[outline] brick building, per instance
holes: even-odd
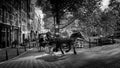
[[[11,46],[11,43],[16,40],[20,42],[20,44],[23,40],[23,39],[27,38],[29,33],[30,33],[30,28],[29,28],[30,26],[29,21],[30,15],[29,17],[30,7],[30,0],[0,0],[0,48],[3,48]]]

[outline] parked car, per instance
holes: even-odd
[[[98,45],[104,45],[111,44],[115,43],[115,41],[112,36],[106,36],[104,37],[100,37],[98,40]]]

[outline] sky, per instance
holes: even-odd
[[[34,4],[35,4],[37,0],[31,0],[31,3]]]
[[[101,2],[100,9],[103,11],[108,8],[109,8],[109,5],[111,0],[102,0]]]
[[[37,21],[38,19],[41,20],[37,22],[41,24],[42,25],[38,26],[41,30],[40,31],[41,33],[45,33],[49,30],[45,29],[44,24],[45,22],[43,20],[45,15],[41,9],[40,7],[35,7],[35,13],[36,13],[35,17]]]
[[[118,2],[120,2],[120,0],[115,0]]]
[[[111,0],[102,0],[101,3],[100,8],[103,12],[104,10],[109,8],[109,5]],[[115,0],[116,2],[120,2],[120,0]]]

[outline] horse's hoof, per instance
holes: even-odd
[[[65,54],[61,54],[61,56],[65,56]]]
[[[69,52],[71,50],[67,50],[64,52]]]
[[[78,53],[74,52],[75,55]]]
[[[70,51],[66,51],[64,52],[68,52]]]

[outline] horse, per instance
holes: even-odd
[[[55,36],[51,34],[47,33],[49,34],[46,33],[46,39],[44,40],[42,40],[41,45],[39,46],[46,47],[46,45],[49,45],[50,47],[54,47],[53,50],[53,52],[58,52],[60,50],[63,55],[64,53],[64,50],[63,52],[64,47],[68,48],[65,50],[65,52],[69,52],[73,47],[73,53],[76,54],[77,54],[75,47],[77,37],[78,38],[84,39],[82,35],[79,33],[75,33],[71,34],[71,36],[67,38],[63,38],[60,36]],[[46,43],[42,43],[42,42],[46,41],[48,42]],[[62,46],[65,45],[67,46]]]
[[[70,38],[59,38],[58,37],[57,41],[56,45],[57,43],[56,47],[57,51],[59,48],[62,54],[64,54],[64,52],[62,49],[64,48],[62,47],[64,43],[66,46],[64,47],[67,47],[67,51],[66,49],[65,52],[69,52],[71,49],[72,47],[73,49],[74,54],[78,54],[77,53],[75,49],[74,43],[74,39]]]
[[[50,34],[48,37],[47,33],[43,33],[45,34],[39,34],[39,50],[44,49],[46,52],[46,48],[47,49],[51,47],[47,45],[49,45],[50,40],[49,36],[50,38]],[[52,44],[51,43],[51,45],[52,45]]]
[[[72,38],[66,38],[58,37],[50,38],[52,37],[48,35],[48,39],[49,43],[47,44],[52,45],[56,44],[55,45],[54,49],[53,47],[53,52],[56,52],[60,50],[63,55],[64,53],[63,48],[63,44],[65,44],[68,49],[64,52],[69,52],[71,50],[71,46],[73,48],[74,54],[78,54],[77,53],[75,49],[74,42],[75,40]]]

